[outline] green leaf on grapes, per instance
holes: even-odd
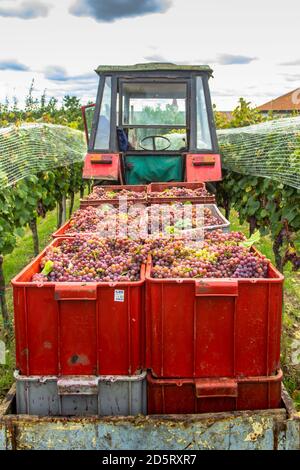
[[[42,273],[43,275],[48,276],[52,270],[54,265],[54,263],[50,260],[48,260],[45,264],[44,269],[43,267]]]
[[[250,247],[254,244],[258,243],[260,240],[261,236],[259,231],[255,231],[250,238],[245,241],[241,242],[240,245],[246,247]]]
[[[186,219],[181,219],[183,220],[179,220],[175,223],[175,227],[181,229],[183,228],[184,229],[192,228],[192,224],[190,220]]]
[[[175,233],[175,227],[173,226],[166,226],[165,228],[165,232],[171,234]]]

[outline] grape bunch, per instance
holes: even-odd
[[[101,220],[105,219],[108,213],[106,209],[91,207],[90,205],[89,207],[80,209],[75,212],[70,219],[68,231],[65,233],[69,234],[73,234],[79,232],[93,232]]]
[[[135,233],[138,236],[144,233],[144,208],[132,207],[126,212],[122,212],[117,209],[104,205],[96,208],[94,207],[89,207],[77,210],[72,217],[66,235],[73,235],[77,233],[85,233],[85,232],[102,234],[100,236],[118,236],[124,232],[124,236]]]
[[[221,217],[214,216],[210,208],[203,205],[197,205],[178,203],[167,205],[166,207],[158,204],[153,204],[147,209],[148,225],[149,233],[161,232],[170,233],[176,233],[180,234],[181,230],[199,228],[203,226],[217,226],[223,224]]]
[[[189,188],[185,187],[179,187],[175,186],[170,188],[166,188],[165,190],[158,192],[160,191],[154,191],[150,193],[150,197],[166,198],[185,197],[189,197],[193,198],[198,197],[205,197],[212,196],[207,190],[204,184],[198,188],[194,189]]]
[[[268,271],[269,261],[263,256],[251,251],[249,247],[246,247],[240,244],[244,236],[238,232],[232,232],[228,234],[224,234],[220,231],[206,233],[204,242],[201,246],[196,242],[192,242],[188,243],[182,240],[166,239],[162,239],[153,240],[151,248],[152,256],[152,264],[151,277],[156,278],[263,278],[268,277]]]
[[[41,262],[41,271],[32,277],[32,281],[40,284],[46,282],[103,282],[136,281],[140,279],[141,265],[145,263],[150,253],[152,257],[151,277],[160,279],[174,278],[268,278],[269,260],[251,249],[243,234],[239,232],[224,233],[220,230],[205,233],[203,243],[176,238],[150,237],[138,240],[127,238],[102,238],[96,235],[84,237],[77,235],[73,238],[65,239],[57,246],[49,247]]]
[[[219,229],[217,229],[210,232],[205,232],[204,239],[206,244],[212,245],[215,244],[224,244],[228,245],[233,244],[237,244],[246,240],[246,236],[241,232],[235,231],[226,233]]]
[[[132,190],[122,189],[118,189],[117,185],[115,189],[108,189],[104,187],[106,186],[95,186],[92,193],[88,196],[87,200],[94,200],[103,199],[101,200],[117,199],[121,197],[125,197],[129,198],[140,199],[146,198],[146,191],[142,191],[140,192]]]
[[[64,240],[59,246],[49,247],[45,255],[41,261],[41,269],[43,269],[47,263],[51,262],[52,268],[48,276],[41,273],[36,274],[32,277],[32,281],[37,283],[50,282],[108,282],[131,281],[138,281],[140,278],[141,265],[146,262],[148,252],[148,248],[141,243],[128,238],[122,239],[115,239],[109,240],[94,236],[87,238],[77,237]]]

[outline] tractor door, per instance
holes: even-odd
[[[123,145],[123,165],[126,184],[146,184],[151,182],[174,181],[182,181],[184,174],[184,159],[183,154],[187,151],[189,143],[188,109],[189,79],[158,79],[139,78],[128,80],[120,80],[119,93],[119,119],[118,132],[119,146]]]

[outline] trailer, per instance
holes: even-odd
[[[280,350],[283,276],[270,265],[267,278],[221,279],[155,279],[151,277],[150,262],[142,267],[140,280],[129,283],[115,282],[98,284],[92,281],[35,283],[31,277],[39,272],[42,253],[13,280],[17,359],[16,382],[0,407],[0,450],[175,450],[182,451],[222,449],[227,450],[300,450],[300,419],[285,389],[281,387]],[[205,183],[220,181],[222,177],[221,163],[208,84],[212,71],[208,66],[181,66],[170,64],[141,64],[133,66],[101,66],[96,70],[100,77],[96,104],[83,108],[88,149],[82,176],[113,191],[106,201],[118,206],[118,190],[132,195],[135,188],[145,196],[143,202],[137,195],[135,200],[149,204],[191,202],[191,189],[195,190],[195,204],[215,203],[215,194],[206,194]],[[81,207],[98,206],[103,200],[96,200],[81,200]],[[106,414],[102,404],[110,405],[112,401],[118,405],[115,411]],[[128,407],[119,411],[119,389]],[[58,238],[51,244],[57,248],[64,239]],[[163,192],[170,187],[175,190],[171,197]],[[62,235],[65,225],[55,236]],[[134,384],[137,391],[135,400],[133,390]],[[138,400],[139,408],[132,406]]]
[[[190,415],[127,416],[101,417],[97,416],[83,417],[42,417],[30,415],[15,415],[15,385],[0,406],[0,450],[100,450],[104,451],[123,450],[171,450],[182,451],[209,450],[300,450],[300,414],[295,411],[291,400],[284,388],[282,394],[282,407],[278,409],[199,414]]]

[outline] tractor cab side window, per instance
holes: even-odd
[[[110,132],[111,110],[111,96],[112,92],[111,83],[111,77],[106,77],[104,87],[101,106],[99,116],[98,126],[96,135],[94,148],[98,150],[109,150],[110,138]]]
[[[212,144],[209,126],[208,118],[207,109],[204,90],[202,77],[197,77],[196,90],[197,121],[196,123],[197,127],[197,149],[210,150],[212,149]]]

